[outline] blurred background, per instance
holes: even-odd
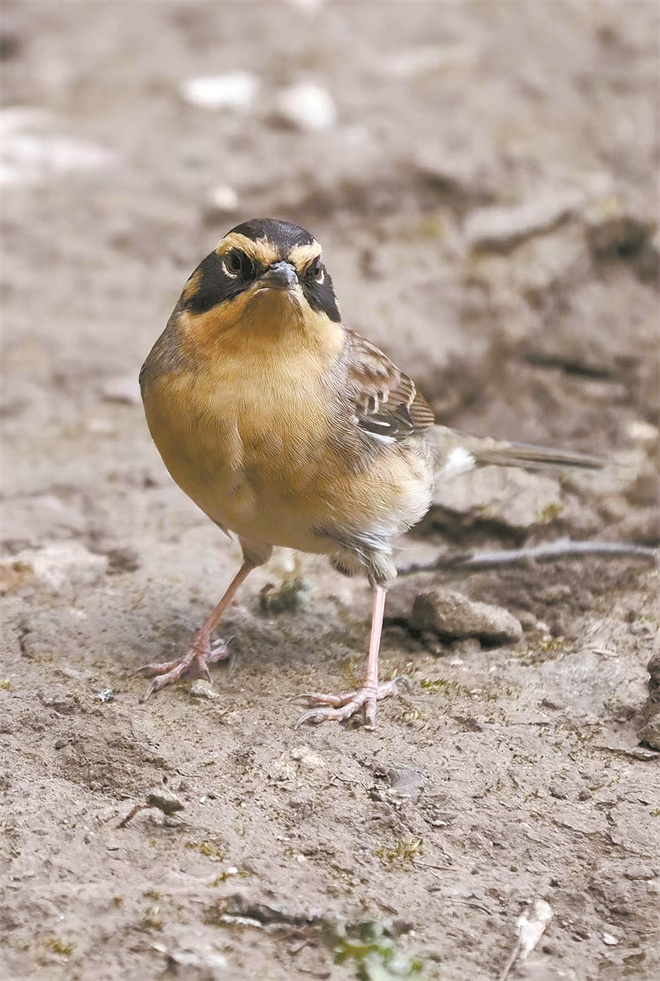
[[[389,810],[362,791],[343,790],[319,827],[302,790],[293,821],[268,781],[285,780],[267,753],[289,751],[292,692],[328,685],[364,644],[369,601],[365,584],[341,580],[314,562],[305,571],[318,590],[295,621],[264,620],[257,593],[278,577],[259,570],[231,621],[242,662],[233,681],[222,676],[223,710],[167,692],[143,706],[143,680],[129,675],[140,662],[174,656],[219,596],[239,557],[169,479],[146,431],[137,385],[139,366],[162,329],[190,272],[230,227],[253,216],[296,220],[321,240],[348,325],[382,346],[417,383],[443,423],[473,432],[597,453],[619,464],[602,474],[564,479],[487,473],[439,488],[434,508],[410,549],[427,555],[449,547],[522,545],[566,535],[655,545],[659,539],[657,466],[660,395],[658,347],[658,8],[642,0],[438,0],[434,2],[148,0],[4,1],[0,28],[1,110],[3,425],[2,591],[6,594],[5,666],[16,722],[10,732],[16,760],[32,745],[13,793],[21,899],[10,896],[18,936],[30,946],[34,908],[48,927],[34,960],[18,943],[11,977],[71,978],[64,957],[92,958],[104,945],[83,910],[67,903],[59,883],[90,881],[90,908],[103,928],[156,934],[159,916],[174,937],[177,914],[145,912],[155,867],[179,869],[183,907],[222,850],[235,875],[249,845],[254,861],[243,886],[257,895],[261,883],[314,904],[372,908],[385,895],[403,896],[427,950],[438,943],[455,979],[484,977],[494,949],[504,953],[519,906],[547,881],[494,811],[473,812],[475,766],[454,770],[454,804],[434,798],[438,819]],[[470,581],[475,596],[513,608],[527,631],[542,625],[539,660],[497,661],[508,680],[485,707],[468,701],[495,665],[495,654],[434,647],[460,660],[436,662],[404,628],[415,589],[400,581],[385,639],[384,668],[431,677],[407,716],[387,704],[378,736],[389,752],[423,754],[428,766],[450,767],[441,745],[455,733],[493,773],[507,766],[472,717],[515,711],[543,659],[579,657],[584,636],[630,656],[626,664],[589,653],[579,676],[587,694],[557,667],[557,704],[574,706],[576,732],[587,718],[629,719],[619,701],[643,702],[657,576],[640,581],[628,565],[588,563]],[[405,861],[400,879],[381,856],[353,876],[355,856],[367,862],[354,817],[366,823],[381,813],[380,847],[396,851],[395,840],[425,840],[427,861],[461,866],[461,847],[484,860],[471,884],[492,918],[466,925],[462,911],[414,892]],[[230,842],[200,854],[203,829],[184,847],[154,818],[143,841],[131,824],[117,849],[97,829],[167,773],[187,803],[189,821],[211,822],[201,760],[215,759],[216,835]],[[557,879],[583,897],[582,874],[606,860],[595,835],[588,848],[563,833],[547,785],[575,748],[563,727],[555,759],[538,763],[532,796],[557,818],[552,838],[521,793],[516,823],[535,822],[542,851],[574,870]],[[370,759],[359,734],[332,728],[308,735],[358,787]],[[594,912],[592,893],[563,912],[581,910],[593,939],[569,953],[576,977],[586,977],[617,914]],[[296,836],[304,815],[312,828],[308,856],[345,849],[343,862],[301,866]],[[105,976],[148,977],[155,957],[140,948]],[[627,930],[640,937],[651,921],[640,884]],[[107,868],[106,845],[127,889],[124,909],[109,906],[116,884]],[[628,785],[629,829],[642,826],[644,794]],[[51,810],[37,819],[19,801],[37,788]],[[287,958],[273,949],[268,977],[290,978]],[[230,791],[251,781],[250,823]],[[437,707],[448,693],[467,702],[455,719]],[[87,814],[90,841],[66,825],[72,813]],[[450,811],[466,815],[436,854]],[[490,848],[499,826],[505,847],[499,868]],[[192,977],[230,977],[209,963]],[[122,692],[101,710],[95,691]],[[325,775],[314,812],[325,813]],[[199,926],[202,947],[215,928]],[[605,834],[595,810],[589,827]],[[312,762],[302,782],[314,786]]]
[[[417,380],[442,422],[472,431],[642,459],[657,435],[659,389],[657,349],[657,12],[652,2],[532,2],[346,3],[318,0],[251,2],[4,3],[1,41],[4,107],[2,117],[4,357],[9,377],[4,397],[10,493],[36,493],[53,475],[98,489],[108,471],[139,471],[146,442],[134,378],[192,269],[229,227],[254,215],[287,217],[310,229],[322,241],[348,324],[381,345]],[[619,500],[608,522],[633,521]],[[653,537],[639,516],[637,536]],[[602,528],[592,514],[584,530]]]

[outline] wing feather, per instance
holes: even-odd
[[[345,367],[348,396],[355,409],[356,424],[363,430],[378,438],[396,440],[422,432],[434,425],[434,414],[424,398],[417,392],[414,382],[395,365],[381,350],[357,333],[346,329]]]

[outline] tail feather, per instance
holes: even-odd
[[[607,464],[604,460],[577,452],[550,448],[521,443],[515,443],[471,436],[436,424],[428,434],[436,456],[439,473],[448,476],[469,471],[475,467],[491,465],[522,468],[529,470],[558,469],[577,469],[600,470]]]

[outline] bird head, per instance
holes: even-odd
[[[323,262],[321,247],[311,234],[296,224],[278,219],[252,219],[236,226],[223,237],[215,248],[200,264],[186,283],[180,301],[180,321],[200,339],[210,342],[240,335],[246,340],[257,335],[271,342],[290,332],[321,333],[342,321],[332,281]]]

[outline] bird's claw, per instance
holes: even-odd
[[[153,663],[141,666],[133,674],[142,673],[156,675],[146,691],[145,699],[167,685],[175,683],[185,677],[201,677],[212,685],[213,683],[208,664],[228,658],[230,653],[225,643],[218,642],[211,647],[206,646],[202,649],[193,644],[186,654],[179,658],[168,662]]]
[[[310,708],[296,721],[294,729],[306,724],[319,724],[326,721],[345,721],[355,715],[362,707],[365,719],[365,728],[373,728],[375,724],[377,701],[396,693],[398,683],[403,680],[409,685],[408,679],[398,677],[376,685],[366,685],[356,691],[339,695],[312,693],[306,695]]]

